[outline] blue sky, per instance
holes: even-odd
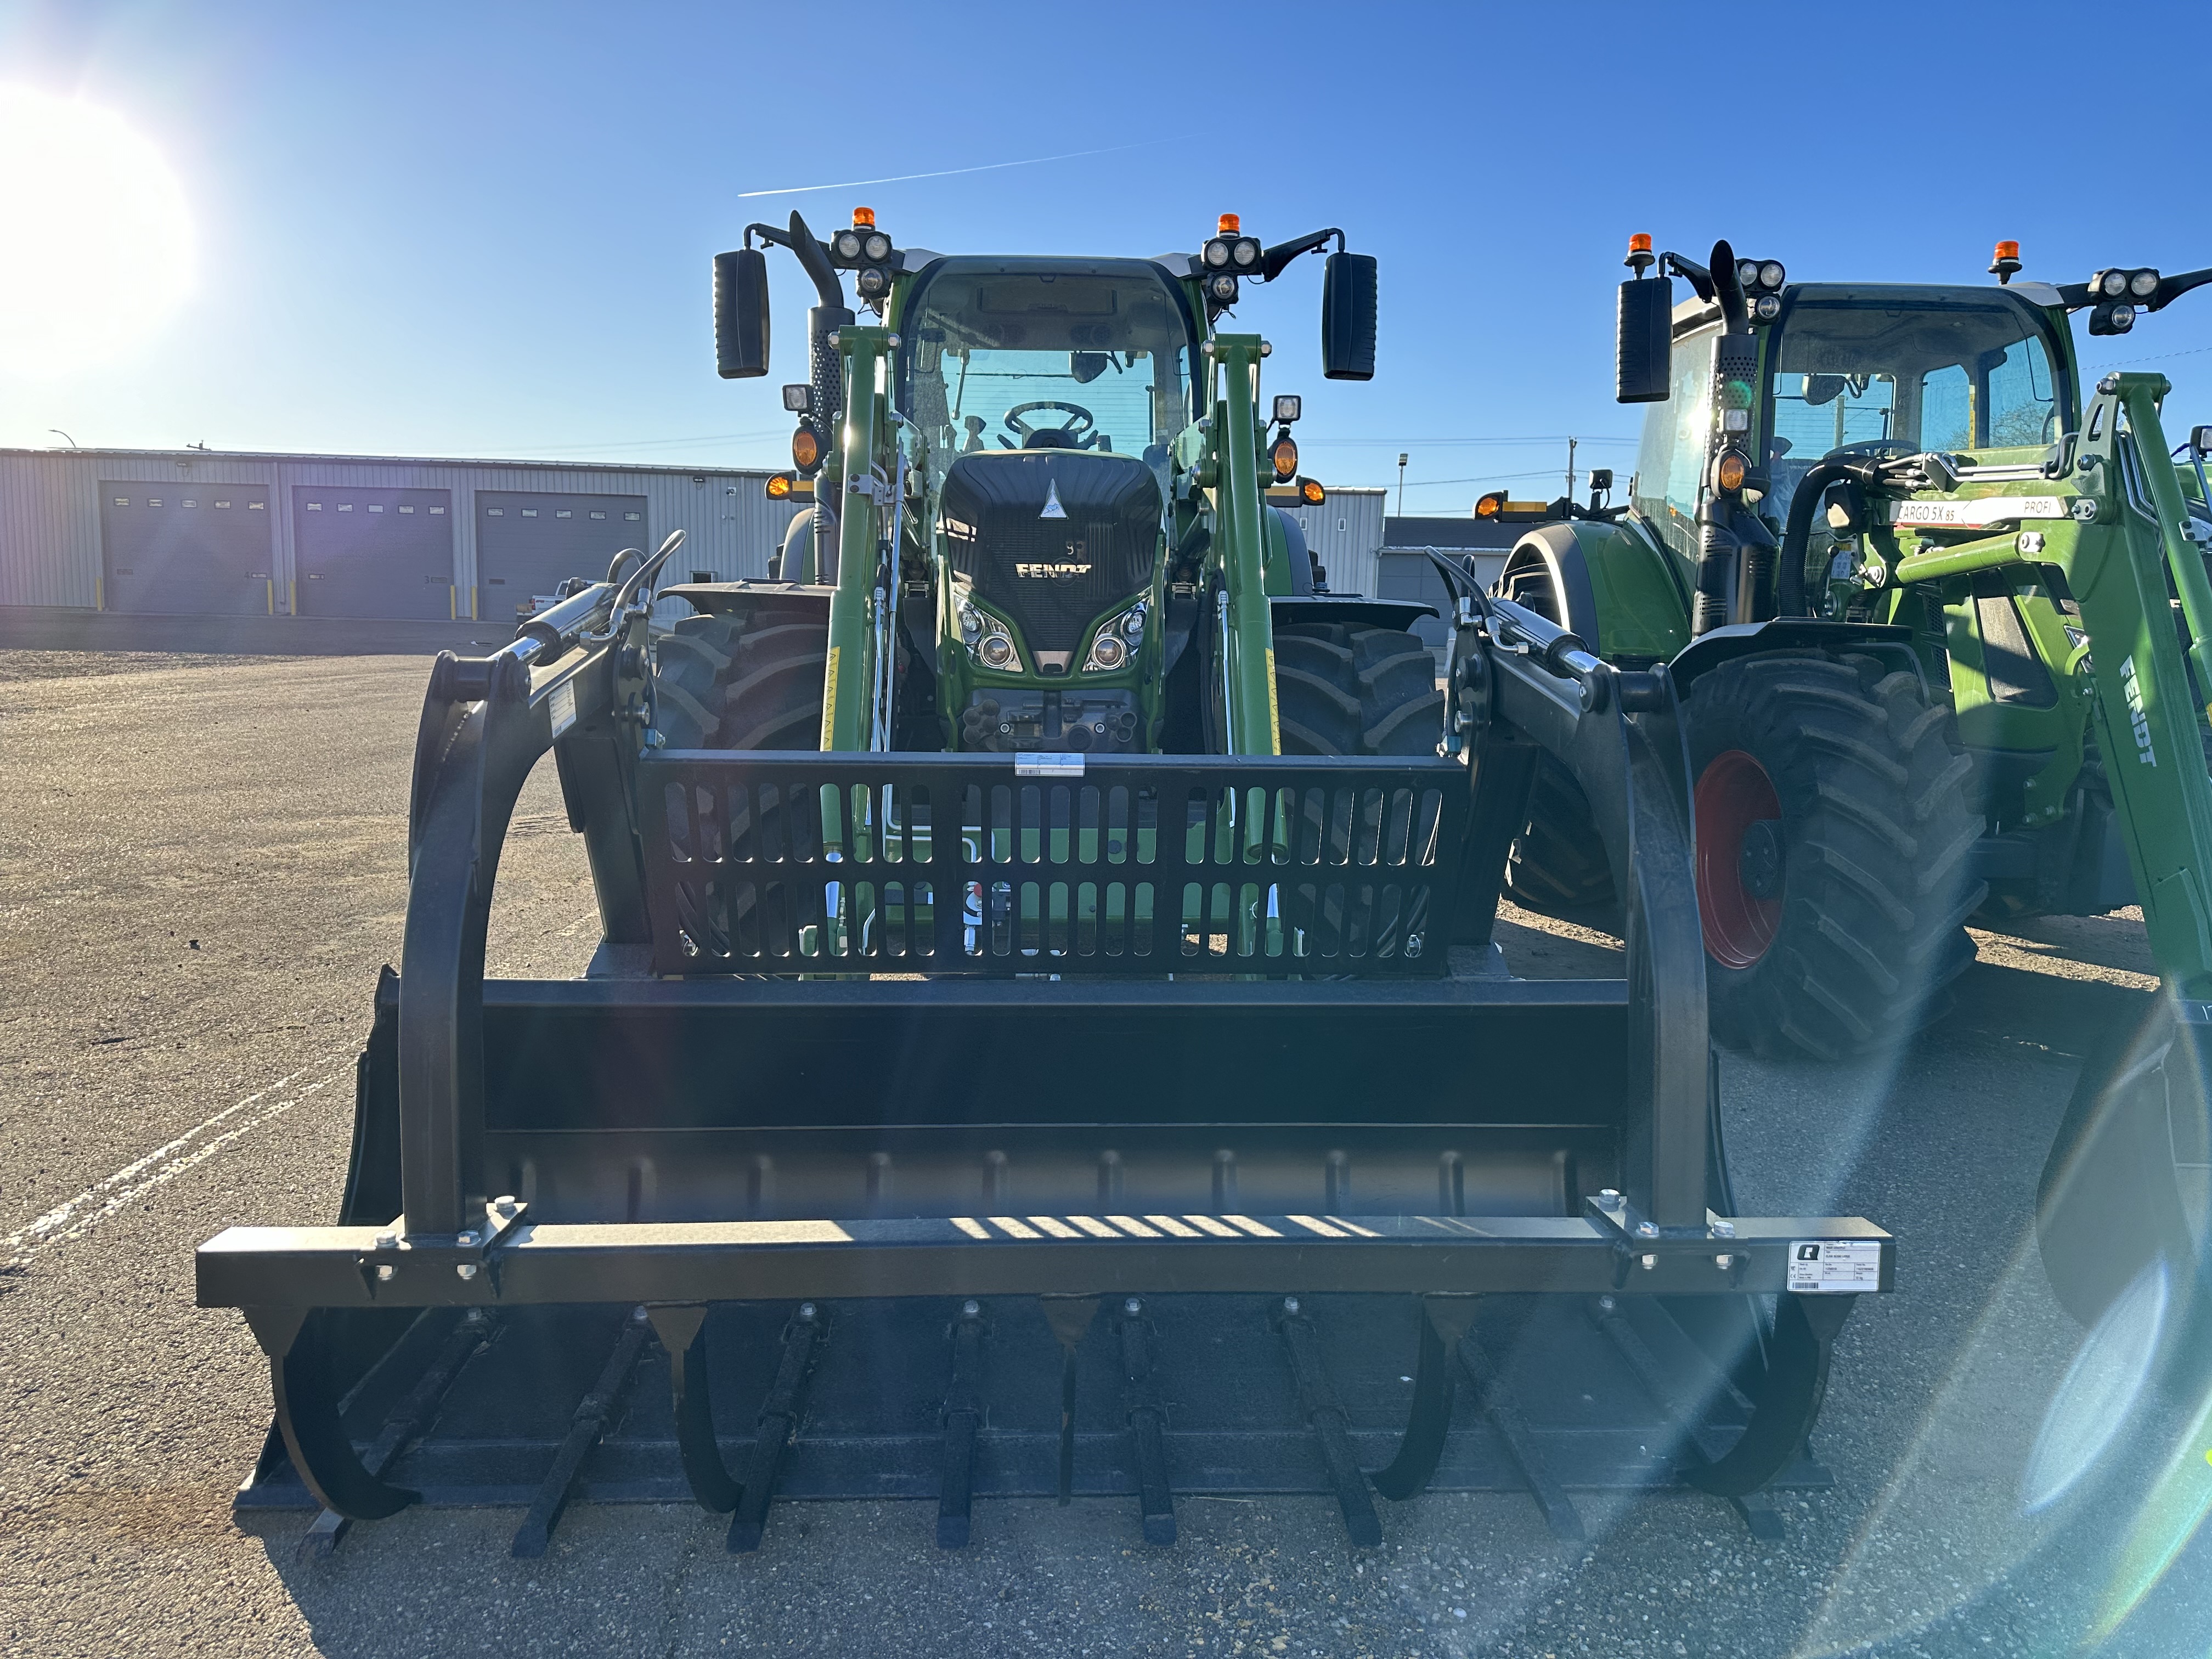
[[[1391,483],[1406,450],[1408,510],[1461,514],[1487,483],[1546,490],[1577,433],[1584,464],[1631,465],[1637,416],[1610,401],[1612,292],[1630,231],[1700,255],[1717,234],[1802,276],[1979,281],[1998,237],[2021,240],[2032,277],[2076,281],[2100,264],[2212,264],[2202,95],[2212,34],[2202,7],[1443,7],[843,6],[0,3],[0,78],[113,109],[163,151],[182,185],[199,241],[192,291],[158,333],[125,357],[70,378],[27,380],[0,362],[0,444],[169,446],[775,465],[788,433],[775,386],[798,374],[806,284],[779,255],[775,370],[765,382],[721,382],[712,372],[708,267],[749,221],[801,209],[821,230],[865,201],[900,242],[950,251],[1148,253],[1198,246],[1224,209],[1267,240],[1333,223],[1382,262],[1380,372],[1365,386],[1323,382],[1316,352],[1320,261],[1252,295],[1238,319],[1277,342],[1269,390],[1303,392],[1307,469],[1335,485]],[[2179,388],[2170,423],[2212,417],[2211,289],[2087,355],[2168,372]],[[1076,160],[752,201],[741,193],[1101,149]]]

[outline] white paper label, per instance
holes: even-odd
[[[2023,520],[2061,520],[2069,516],[2064,502],[2057,496],[1995,496],[1972,500],[1928,501],[1908,501],[1894,503],[1890,518],[1894,524],[1956,527],[1979,527]]]
[[[1082,776],[1085,771],[1084,757],[1080,752],[1017,752],[1015,770],[1018,776]]]
[[[575,700],[573,682],[564,682],[553,690],[550,700],[551,725],[552,735],[557,738],[576,722]]]
[[[1877,1241],[1824,1241],[1793,1242],[1787,1276],[1788,1291],[1808,1294],[1871,1292],[1880,1289],[1881,1246]]]

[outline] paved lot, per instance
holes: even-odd
[[[2140,926],[2122,917],[2045,925],[2033,939],[1987,936],[1951,1020],[1890,1066],[1864,1074],[1729,1064],[1724,1079],[1741,1200],[1754,1212],[1865,1212],[1904,1241],[1900,1293],[1863,1307],[1846,1332],[1817,1444],[1839,1486],[1786,1506],[1788,1540],[1757,1545],[1718,1502],[1686,1496],[1584,1502],[1595,1542],[1556,1544],[1523,1498],[1432,1497],[1388,1510],[1386,1548],[1354,1559],[1329,1501],[1183,1501],[1182,1542],[1170,1553],[1144,1549],[1123,1505],[981,1504],[968,1552],[939,1553],[922,1505],[791,1506],[755,1557],[726,1556],[718,1524],[690,1509],[601,1509],[574,1514],[542,1562],[509,1560],[512,1512],[415,1512],[360,1530],[324,1565],[295,1563],[296,1521],[234,1524],[227,1503],[266,1428],[266,1372],[239,1317],[191,1309],[191,1248],[230,1222],[325,1219],[334,1212],[349,1136],[350,1069],[376,968],[399,952],[407,760],[427,663],[421,657],[203,658],[16,651],[0,659],[0,1260],[19,1264],[0,1279],[0,1648],[18,1655],[835,1652],[1540,1655],[2043,1654],[2070,1650],[2124,1571],[2113,1546],[2135,1514],[2122,1476],[2029,1517],[2019,1499],[2024,1459],[2080,1334],[2048,1301],[2025,1227],[2037,1170],[2090,1032],[2148,986]],[[504,864],[489,958],[495,973],[574,974],[596,936],[588,889],[549,772],[526,793]],[[2185,1543],[2106,1651],[2202,1655],[2212,1601],[2212,1551]],[[1610,942],[1512,927],[1508,956],[1522,973],[1608,971]]]

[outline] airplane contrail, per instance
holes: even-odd
[[[1040,157],[861,180],[737,192],[738,199],[744,199],[863,187],[887,183],[912,181],[1036,165],[1145,148],[1179,141],[1187,134],[1133,143]]]

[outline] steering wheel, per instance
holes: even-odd
[[[1030,439],[1039,428],[1021,417],[1032,412],[1048,410],[1060,412],[1072,418],[1058,428],[1043,429],[1056,432],[1064,441],[1055,447],[1083,448],[1097,426],[1094,415],[1085,407],[1057,400],[1038,400],[1018,405],[1006,411],[1003,422],[1019,441],[1016,443],[1001,437],[1001,444],[1010,448],[1030,447]]]
[[[1893,438],[1856,441],[1832,448],[1824,453],[1823,459],[1858,457],[1866,457],[1877,459],[1908,455],[1917,453],[1917,447],[1908,441]]]

